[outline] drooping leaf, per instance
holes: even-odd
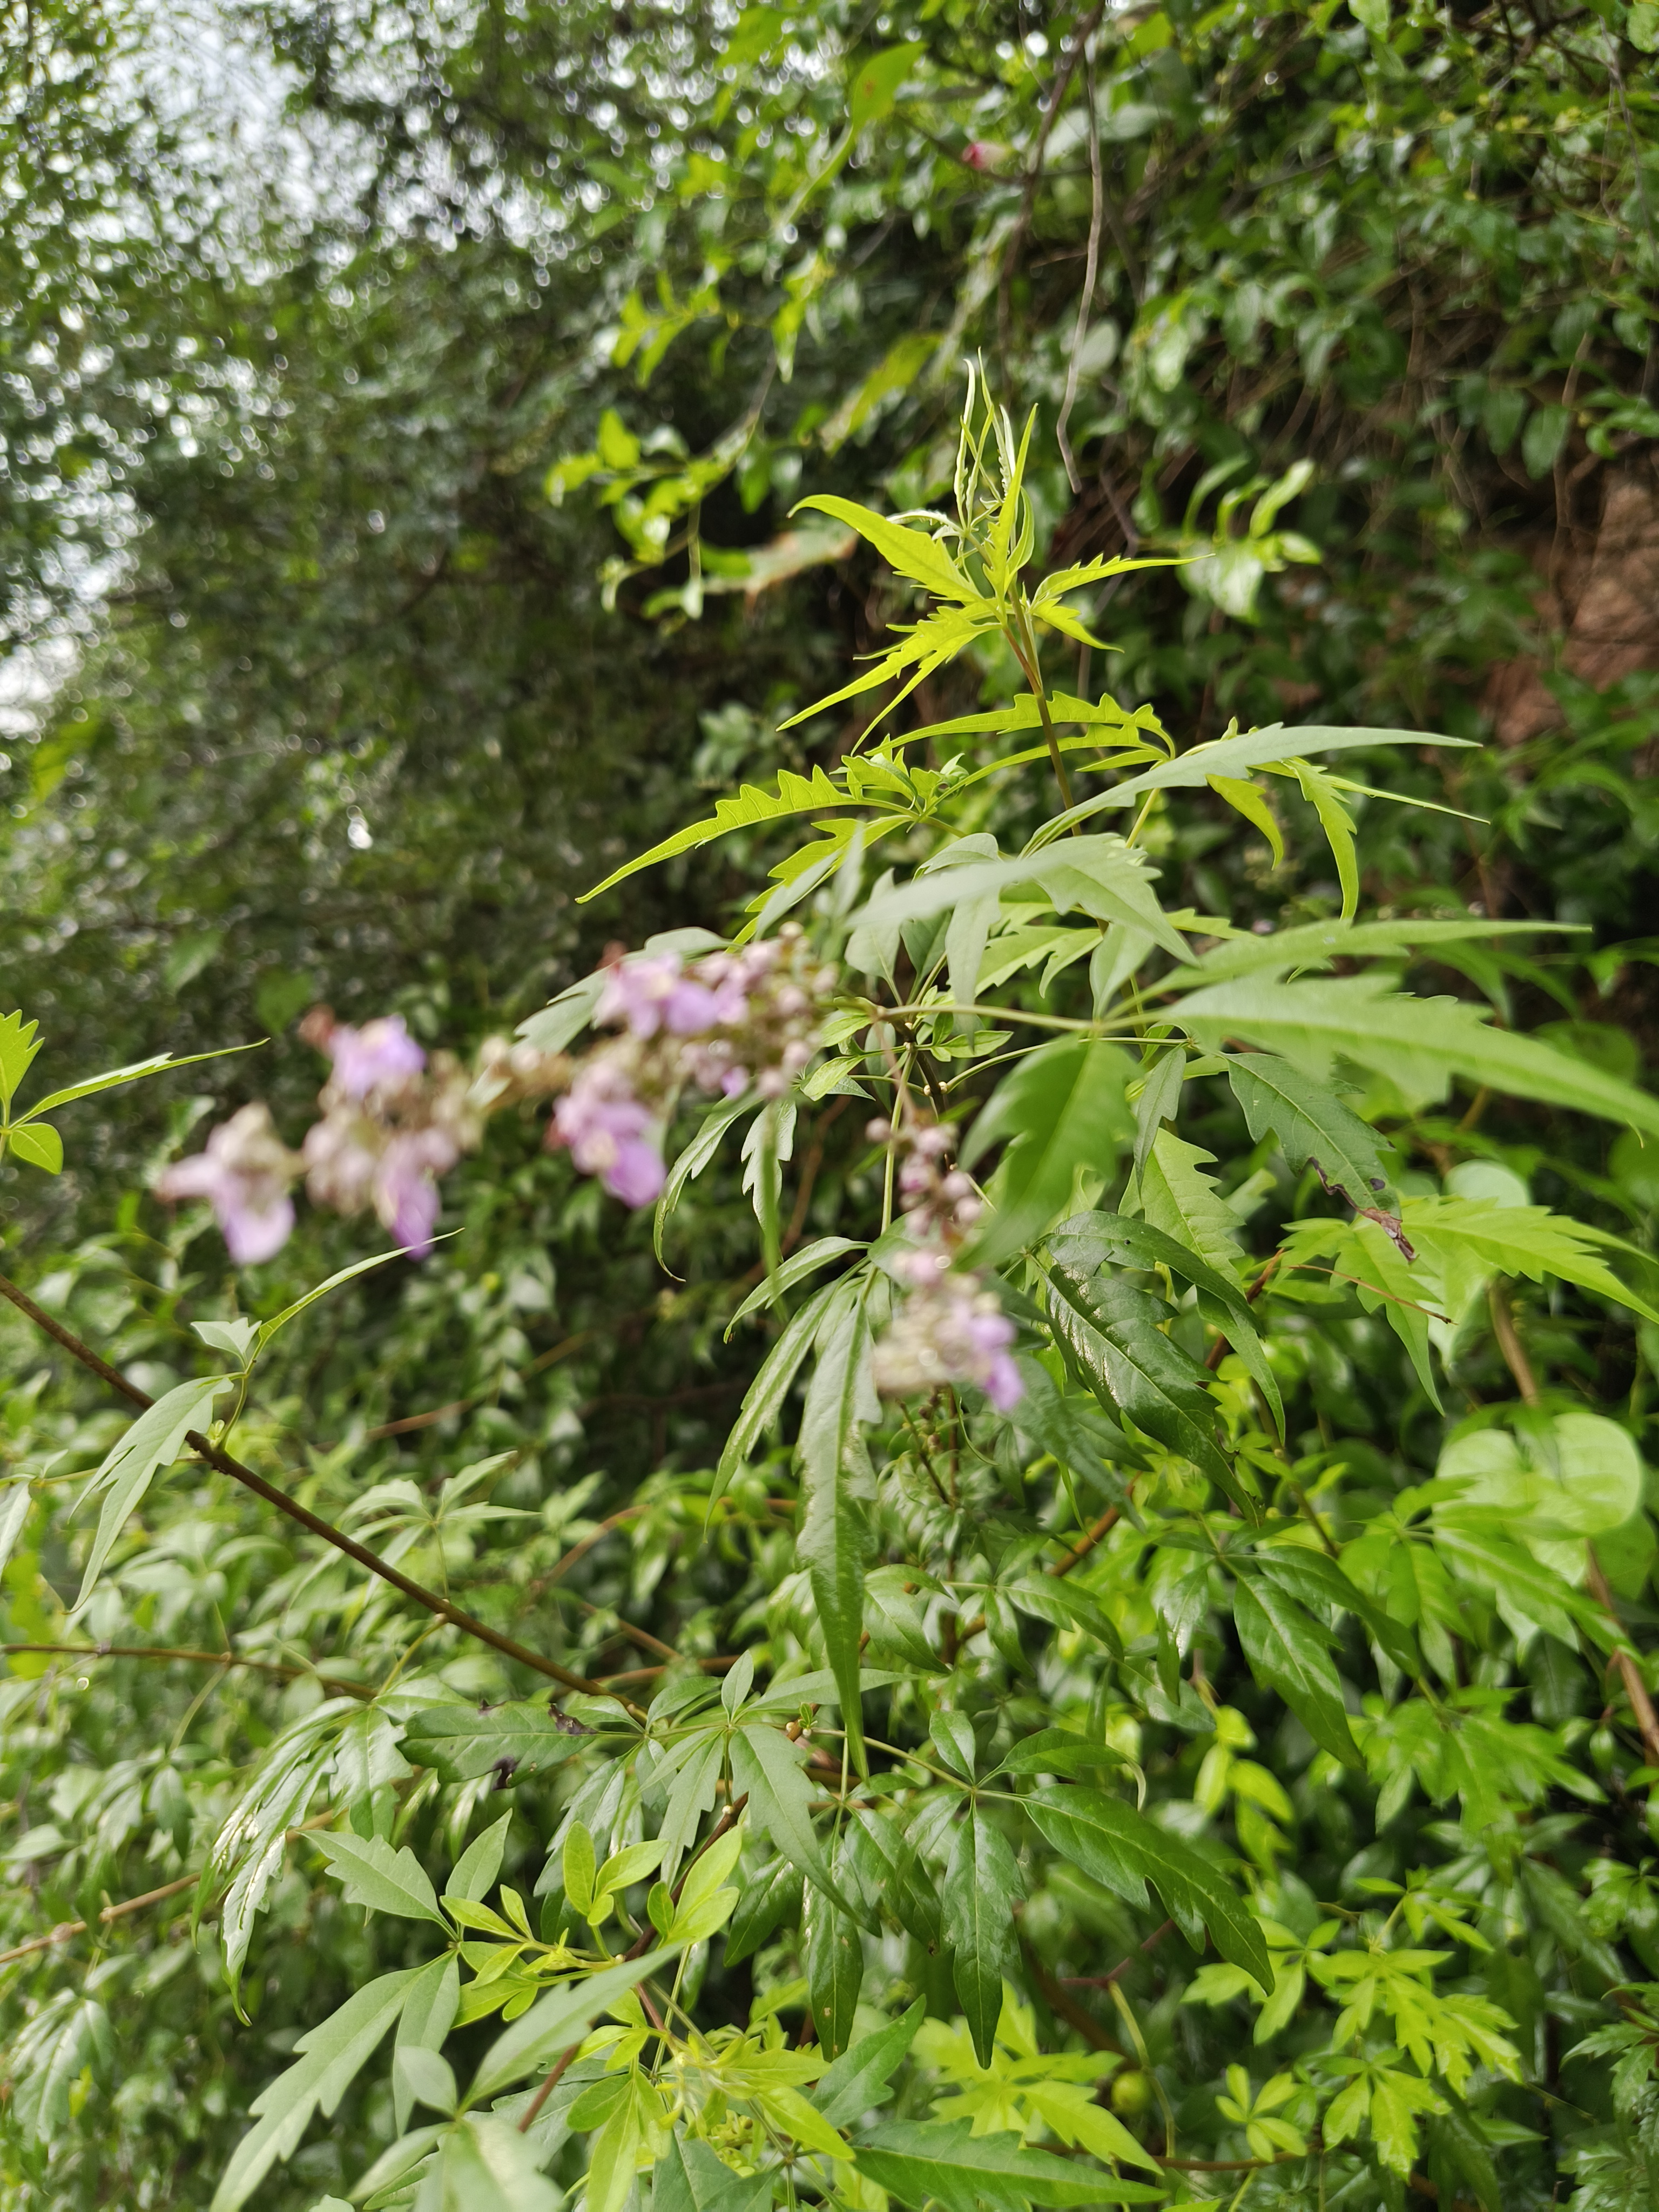
[[[1376,1205],[1389,1188],[1390,1176],[1382,1139],[1328,1086],[1292,1063],[1267,1051],[1227,1057],[1227,1075],[1254,1141],[1260,1143],[1269,1133],[1276,1137],[1292,1170],[1312,1161],[1328,1188],[1354,1207]]]
[[[274,2163],[293,2154],[317,2110],[331,2117],[349,2085],[393,2025],[421,1970],[410,1969],[379,1977],[355,1992],[329,2019],[303,2034],[294,2047],[303,2055],[258,2095],[250,2107],[258,2124],[238,2143],[212,2200],[211,2212],[240,2212]]]
[[[752,1954],[790,1916],[801,1909],[802,1873],[787,1856],[779,1856],[744,1887],[727,1928],[724,1956],[728,1966],[734,1966]]]
[[[815,1291],[790,1318],[754,1377],[722,1450],[717,1475],[716,1493],[722,1492],[748,1461],[754,1449],[779,1416],[797,1373],[821,1328],[832,1324],[832,1315],[852,1293],[848,1279],[843,1278]]]
[[[1001,1831],[972,1805],[955,1831],[941,1894],[943,1936],[951,1955],[953,1981],[981,2065],[988,2067],[1002,2002],[1002,1982],[1013,1939],[1013,1906],[1024,1892],[1017,1864]]]
[[[1199,1943],[1206,1929],[1224,1957],[1249,1972],[1266,1992],[1273,1989],[1273,1968],[1259,1924],[1231,1887],[1194,1848],[1114,1797],[1083,1785],[1047,1785],[1022,1802],[1041,1832],[1055,1850],[1132,1905],[1145,1907],[1148,1881],[1158,1887],[1170,1914],[1189,1938]]]
[[[849,1750],[859,1772],[865,1772],[859,1667],[864,1606],[864,1571],[872,1547],[871,1516],[876,1490],[862,1430],[880,1415],[871,1372],[872,1334],[868,1305],[878,1279],[866,1275],[826,1321],[819,1342],[817,1363],[805,1396],[798,1448],[803,1469],[804,1509],[796,1554],[808,1573],[830,1668],[838,1684]]]
[[[809,2006],[820,2048],[834,2058],[848,2048],[866,1965],[860,1931],[856,1921],[839,1908],[816,1886],[809,1886],[805,1897],[805,1956]]]
[[[1362,1764],[1349,1727],[1336,1672],[1329,1653],[1330,1634],[1272,1581],[1240,1579],[1235,1583],[1234,1619],[1244,1657],[1259,1682],[1281,1695],[1318,1745],[1350,1766]]]
[[[414,2083],[397,2069],[395,2054],[415,2051],[434,2054],[439,2053],[455,2021],[459,1996],[459,1966],[453,1955],[435,1959],[420,1971],[410,1987],[400,2014],[394,2044],[394,2112],[398,2130],[406,2128],[414,2101]],[[434,2109],[449,2110],[453,2105],[453,2081],[451,2076],[448,2098],[436,2101]]]
[[[1058,1340],[1081,1378],[1110,1407],[1121,1409],[1139,1427],[1194,1464],[1238,1502],[1239,1484],[1217,1440],[1214,1408],[1204,1369],[1161,1330],[1168,1311],[1158,1300],[1121,1282],[1082,1273],[1066,1264],[1056,1263],[1051,1271],[1049,1317]]]
[[[222,1376],[180,1383],[138,1416],[110,1450],[87,1486],[89,1496],[105,1492],[105,1500],[71,1617],[82,1611],[92,1594],[109,1554],[125,1522],[146,1495],[156,1474],[173,1462],[184,1450],[186,1434],[206,1425],[214,1399],[230,1384],[232,1377]]]
[[[857,2146],[858,2170],[912,2212],[936,2203],[952,2212],[1024,2212],[1030,2205],[1065,2208],[1154,2201],[1165,2192],[1155,2185],[1123,2180],[1096,2168],[1083,2167],[1041,2149],[1022,2148],[1017,2136],[1003,2133],[975,2135],[968,2120],[946,2122],[891,2121],[878,2126]]]

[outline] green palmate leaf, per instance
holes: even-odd
[[[1187,1244],[1153,1223],[1120,1214],[1097,1213],[1075,1217],[1052,1234],[1048,1244],[1056,1259],[1085,1274],[1109,1261],[1122,1267],[1148,1270],[1166,1269],[1178,1280],[1189,1282],[1199,1294],[1200,1309],[1211,1324],[1223,1328],[1262,1394],[1279,1430],[1283,1432],[1284,1411],[1279,1383],[1267,1358],[1249,1300],[1234,1275],[1220,1272]]]
[[[1131,806],[1149,793],[1158,789],[1202,787],[1212,775],[1235,776],[1292,756],[1388,745],[1468,746],[1472,741],[1397,729],[1274,726],[1200,745],[1087,799],[1050,821],[1040,833],[1045,842],[1064,835],[1073,824],[1101,811]]]
[[[1488,1200],[1452,1197],[1424,1197],[1405,1200],[1401,1218],[1409,1240],[1439,1267],[1449,1304],[1455,1310],[1463,1303],[1459,1294],[1472,1272],[1476,1284],[1493,1272],[1540,1281],[1550,1276],[1577,1285],[1632,1310],[1651,1322],[1659,1322],[1659,1312],[1627,1289],[1589,1247],[1591,1240],[1633,1252],[1602,1233],[1565,1219],[1540,1206],[1508,1205]]]
[[[1215,1154],[1185,1142],[1169,1129],[1158,1130],[1139,1180],[1139,1199],[1146,1220],[1176,1242],[1200,1254],[1223,1279],[1237,1282],[1240,1253],[1238,1221],[1202,1170],[1215,1164]]]
[[[775,793],[745,784],[736,797],[718,801],[714,815],[691,824],[617,870],[580,896],[579,904],[592,900],[636,872],[701,847],[736,830],[753,827],[829,805],[844,806],[850,803],[848,793],[836,785],[820,767],[806,778],[788,770],[781,771]]]
[[[881,515],[854,501],[833,495],[816,495],[799,501],[791,514],[810,510],[822,512],[847,525],[875,547],[896,573],[923,585],[938,597],[967,605],[979,598],[975,587],[951,557],[945,547],[924,532]],[[896,48],[889,50],[891,54],[914,53],[917,49]]]
[[[1198,1468],[1238,1503],[1243,1500],[1236,1477],[1217,1440],[1214,1407],[1204,1369],[1161,1330],[1169,1310],[1147,1293],[1057,1263],[1051,1271],[1048,1316],[1057,1339],[1079,1376],[1107,1405],[1121,1409],[1136,1425]]]
[[[1001,1587],[1000,1595],[1024,1613],[1057,1626],[1082,1629],[1097,1638],[1114,1656],[1122,1656],[1122,1643],[1114,1623],[1085,1594],[1052,1577],[1042,1575],[1020,1577]]]
[[[941,1894],[943,1934],[951,1955],[953,1981],[981,2065],[988,2067],[1002,2002],[1002,1984],[1013,1937],[1013,1907],[1024,1891],[1017,1863],[1003,1833],[972,1803],[955,1831]]]
[[[999,1206],[975,1242],[971,1256],[977,1264],[997,1264],[1033,1241],[1071,1197],[1077,1170],[1087,1167],[1109,1178],[1119,1156],[1133,1140],[1133,1124],[1124,1093],[1133,1065],[1117,1047],[1088,1039],[1068,1039],[1039,1048],[1015,1066],[977,1118],[962,1150],[963,1165],[969,1168],[996,1144],[1007,1146],[1000,1175]]]
[[[313,1840],[335,1875],[343,1884],[346,1901],[398,1917],[428,1920],[441,1927],[446,1924],[431,1882],[411,1850],[405,1846],[397,1850],[381,1838],[362,1838],[351,1833],[320,1834]]]
[[[1373,974],[1292,983],[1254,977],[1210,986],[1172,1004],[1165,1014],[1207,1050],[1235,1038],[1277,1051],[1322,1079],[1342,1056],[1387,1077],[1409,1101],[1421,1105],[1443,1097],[1453,1078],[1579,1110],[1659,1135],[1659,1100],[1613,1075],[1535,1039],[1492,1027],[1484,1010],[1451,999],[1422,1000],[1392,989],[1388,976]]]
[[[854,1283],[845,1278],[815,1292],[792,1316],[752,1381],[721,1453],[714,1494],[723,1492],[780,1415],[793,1383],[820,1329],[830,1327],[855,1289]]]
[[[19,1011],[0,1017],[0,1101],[9,1110],[11,1100],[41,1048],[38,1022],[26,1021]]]
[[[809,1887],[805,1898],[805,1948],[809,2007],[821,2049],[833,2058],[846,2051],[850,2043],[865,1964],[861,1936],[858,1923],[814,1887]]]
[[[857,1279],[825,1322],[819,1339],[817,1366],[806,1393],[798,1446],[804,1477],[804,1510],[796,1556],[807,1571],[830,1670],[838,1686],[849,1750],[860,1773],[865,1770],[859,1672],[864,1604],[864,1571],[872,1547],[871,1516],[876,1488],[862,1431],[880,1416],[872,1375],[871,1298],[877,1294],[877,1278],[867,1275]]]
[[[128,1518],[143,1500],[157,1472],[171,1465],[185,1449],[186,1435],[207,1423],[213,1401],[234,1379],[222,1376],[179,1384],[146,1410],[113,1445],[88,1485],[88,1496],[104,1491],[105,1500],[71,1617],[79,1613],[91,1595],[110,1553]]]
[[[1331,1634],[1281,1589],[1266,1578],[1258,1583],[1240,1578],[1235,1586],[1234,1620],[1243,1656],[1258,1681],[1281,1695],[1321,1748],[1356,1768],[1363,1764],[1350,1731],[1339,1680],[1330,1654]]]
[[[9,1148],[15,1157],[54,1176],[61,1171],[64,1161],[64,1148],[61,1135],[53,1125],[33,1120],[16,1125],[0,1134],[0,1152]]]
[[[1273,1972],[1261,1928],[1234,1890],[1195,1850],[1115,1799],[1082,1785],[1056,1784],[1043,1788],[1022,1802],[1042,1834],[1056,1850],[1132,1905],[1145,1907],[1148,1881],[1157,1887],[1170,1916],[1199,1948],[1206,1929],[1225,1960],[1245,1969],[1267,1992],[1273,1988]]]
[[[508,2027],[487,2052],[470,2091],[469,2103],[480,2104],[530,2075],[546,2070],[601,2013],[611,2008],[641,1981],[671,1966],[683,1947],[673,1945],[657,1949],[637,1960],[627,1960],[556,1989]]]
[[[872,2108],[884,2101],[889,2083],[908,2051],[924,2015],[924,2000],[917,1999],[899,2020],[859,2040],[834,2062],[811,2092],[811,2100],[831,2126],[842,2129],[856,2124]]]
[[[960,905],[999,898],[1029,884],[1040,887],[1058,913],[1079,911],[1140,931],[1184,963],[1192,958],[1185,942],[1163,912],[1150,881],[1147,857],[1114,834],[1079,838],[1013,858],[967,858],[945,868],[935,864],[905,884],[881,892],[863,908],[857,920],[866,927],[878,931],[930,918]]]
[[[502,1788],[562,1762],[592,1738],[588,1731],[576,1728],[536,1700],[516,1701],[481,1712],[476,1705],[440,1704],[419,1707],[407,1724],[401,1748],[413,1764],[433,1770],[446,1783],[471,1782],[495,1771]]]
[[[227,2166],[212,2201],[211,2212],[240,2212],[274,2163],[289,2157],[299,2144],[315,2112],[331,2116],[349,2085],[393,2025],[422,1970],[413,1969],[380,1977],[359,1990],[328,2020],[302,2034],[295,2048],[304,2055],[257,2096],[251,2108],[258,2124],[240,2142]]]
[[[1328,969],[1337,958],[1373,958],[1415,952],[1434,953],[1435,948],[1522,934],[1573,934],[1579,926],[1533,921],[1497,921],[1472,915],[1457,920],[1433,918],[1344,922],[1334,919],[1261,934],[1234,933],[1195,958],[1198,979],[1208,982],[1266,971],[1280,974]],[[1194,978],[1170,979],[1185,984]]]
[[[651,2212],[767,2212],[772,2200],[772,2180],[767,2172],[741,2176],[723,2162],[708,2144],[691,2137],[671,2136],[668,2150],[654,2168]]]
[[[1255,1142],[1273,1134],[1292,1169],[1313,1163],[1328,1188],[1355,1208],[1377,1204],[1390,1185],[1384,1142],[1331,1088],[1291,1062],[1266,1052],[1227,1057],[1227,1075]]]
[[[951,2212],[1023,2212],[1030,2205],[1068,2208],[1152,2201],[1165,2193],[1157,2185],[1122,2180],[1097,2169],[1083,2167],[1041,2149],[1023,2148],[1017,2136],[1002,2133],[975,2135],[969,2120],[947,2122],[891,2121],[877,2128],[857,2146],[857,2170],[912,2212],[935,2203]]]

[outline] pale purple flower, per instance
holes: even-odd
[[[423,1071],[426,1057],[422,1049],[410,1036],[402,1016],[392,1016],[372,1020],[360,1029],[338,1024],[327,1034],[324,1047],[334,1062],[334,1081],[341,1091],[352,1099],[361,1099],[377,1088],[404,1080]]]
[[[457,1152],[441,1130],[430,1128],[395,1135],[386,1146],[375,1177],[374,1199],[378,1216],[412,1257],[425,1257],[429,1251],[441,1201],[434,1178],[454,1164]]]
[[[307,1189],[312,1200],[349,1216],[368,1202],[380,1159],[378,1126],[356,1115],[331,1115],[312,1127],[302,1142],[301,1155],[307,1175]]]
[[[599,1176],[605,1188],[633,1208],[651,1203],[659,1195],[665,1179],[664,1163],[653,1132],[654,1120],[648,1108],[632,1094],[625,1072],[603,1057],[581,1068],[570,1091],[555,1109],[552,1128],[556,1139],[568,1146],[578,1168]]]
[[[963,1324],[964,1333],[979,1359],[979,1381],[996,1410],[1006,1413],[1023,1397],[1024,1386],[1009,1349],[1016,1333],[1013,1322],[1003,1313],[981,1307],[971,1312]]]
[[[299,1164],[280,1142],[265,1105],[256,1103],[244,1108],[210,1135],[204,1152],[166,1169],[155,1185],[158,1195],[170,1201],[204,1197],[211,1204],[233,1261],[239,1265],[260,1264],[283,1247],[294,1227],[295,1212],[288,1190]]]

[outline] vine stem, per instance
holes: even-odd
[[[425,1589],[218,1447],[199,1431],[190,1431],[185,1440],[198,1458],[222,1474],[242,1485],[270,1506],[462,1632],[571,1690],[590,1695],[606,1695],[598,1684],[532,1650],[458,1607],[448,1597]],[[144,1412],[155,1401],[35,1304],[16,1284],[0,1273],[0,1294],[79,1363]]]
[[[342,1694],[371,1700],[376,1692],[365,1685],[328,1675],[309,1667],[252,1657],[234,1653],[184,1648],[125,1645],[110,1644],[84,1644],[66,1643],[0,1643],[0,1655],[66,1655],[85,1659],[126,1658],[252,1669],[289,1680],[304,1678],[315,1680],[331,1694]]]

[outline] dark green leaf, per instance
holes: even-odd
[[[881,2103],[892,2076],[906,2056],[924,2015],[924,2001],[918,1998],[898,2021],[860,2039],[836,2059],[811,2091],[811,2100],[832,2126],[843,2129],[858,2123],[867,2111]]]
[[[1297,1169],[1312,1160],[1328,1188],[1355,1208],[1378,1205],[1391,1182],[1383,1141],[1332,1089],[1290,1061],[1269,1052],[1228,1056],[1226,1073],[1255,1143],[1270,1133],[1276,1137],[1290,1167]]]
[[[953,1980],[981,2066],[988,2066],[1002,2002],[1002,1981],[1012,1942],[1014,1903],[1023,1892],[1012,1851],[999,1829],[971,1806],[955,1832],[941,1894],[943,1935],[951,1958]]]
[[[1152,2201],[1166,2193],[1153,2185],[1123,2181],[1095,2166],[1074,2164],[1041,2149],[1024,2149],[1015,2136],[1000,2133],[975,2136],[967,2119],[946,2123],[895,2121],[879,2126],[857,2147],[858,2170],[914,2212],[934,2202],[952,2212],[1023,2212],[1028,2205],[1069,2208]]]
[[[494,1771],[502,1788],[560,1763],[592,1739],[591,1735],[550,1711],[545,1703],[524,1699],[481,1711],[471,1705],[436,1705],[418,1709],[407,1724],[402,1744],[405,1756],[416,1765],[434,1770],[445,1783],[456,1784],[477,1779]]]
[[[1239,1578],[1235,1589],[1234,1619],[1244,1656],[1258,1681],[1281,1694],[1320,1747],[1352,1767],[1363,1765],[1348,1725],[1339,1680],[1328,1650],[1332,1636],[1277,1585],[1264,1577],[1259,1583]]]
[[[1146,1906],[1147,1881],[1157,1886],[1171,1917],[1200,1947],[1206,1928],[1224,1959],[1244,1968],[1268,1992],[1273,1986],[1273,1966],[1258,1924],[1235,1891],[1197,1850],[1113,1797],[1085,1786],[1048,1785],[1022,1802],[1042,1834],[1057,1851],[1134,1906]]]
[[[865,1964],[860,1926],[814,1886],[808,1888],[805,1899],[805,1948],[810,2011],[821,2048],[834,2058],[845,2051],[849,2045]]]

